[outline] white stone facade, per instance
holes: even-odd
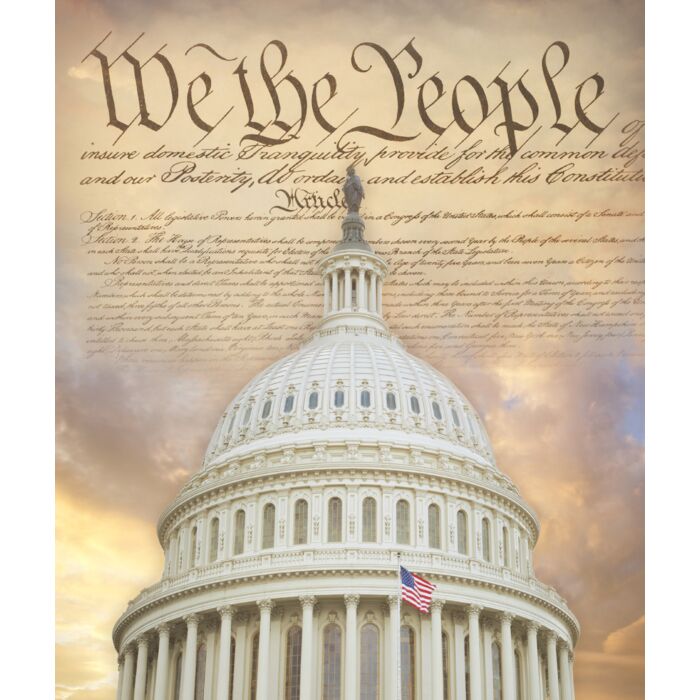
[[[344,239],[320,264],[324,295],[324,316],[318,331],[306,345],[259,374],[227,407],[207,449],[203,465],[161,517],[157,532],[165,554],[162,580],[138,594],[115,625],[113,637],[119,656],[119,700],[430,700],[573,700],[573,650],[579,635],[578,622],[556,591],[535,578],[532,559],[540,523],[509,478],[497,469],[485,428],[470,403],[448,379],[404,350],[383,321],[381,298],[387,267],[363,239],[364,224],[358,214],[349,214],[343,223]],[[429,616],[398,601],[398,563],[438,584]]]

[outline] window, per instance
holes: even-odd
[[[420,414],[420,404],[418,398],[415,396],[411,396],[410,399],[410,407],[412,412],[417,415]]]
[[[287,633],[286,669],[285,678],[285,700],[300,700],[301,641],[302,639],[302,631],[300,626],[296,625],[290,628]]]
[[[432,410],[434,418],[439,421],[442,420],[442,412],[439,404],[435,401],[433,401],[432,404]]]
[[[292,412],[294,406],[295,396],[294,394],[291,394],[286,397],[284,402],[283,411],[286,415]]]
[[[342,526],[342,503],[340,498],[335,497],[330,499],[328,506],[328,542],[341,542]]]
[[[458,553],[465,555],[467,554],[467,513],[463,510],[459,510],[457,514],[457,545]]]
[[[484,517],[482,520],[482,545],[483,557],[486,562],[491,562],[490,528],[490,524],[487,518]]]
[[[207,649],[205,643],[201,643],[198,648],[196,658],[195,685],[195,700],[204,700],[204,693]]]
[[[397,544],[410,544],[410,507],[408,501],[402,499],[397,502],[396,507],[396,536]]]
[[[494,700],[503,700],[502,692],[501,669],[501,658],[500,647],[497,642],[492,642],[492,680],[493,696]]]
[[[503,549],[503,553],[504,567],[510,567],[510,549],[509,544],[508,531],[505,525],[502,529]]]
[[[357,280],[353,278],[351,284],[351,296],[352,300],[351,302],[353,307],[357,306]]]
[[[376,501],[373,497],[368,497],[363,500],[362,509],[362,542],[376,542],[377,540],[376,522],[377,518],[377,506]]]
[[[440,516],[439,507],[435,504],[431,504],[428,509],[429,546],[432,548],[440,548]]]
[[[251,665],[250,700],[256,700],[257,690],[258,652],[259,654],[259,633],[256,632],[253,638],[252,642]]]
[[[197,528],[198,527],[194,526],[191,531],[190,543],[189,562],[189,567],[191,568],[195,566],[196,559],[197,541]]]
[[[294,544],[306,544],[308,535],[308,505],[307,501],[303,499],[296,500],[294,511]]]
[[[322,700],[340,700],[341,696],[341,631],[339,625],[332,623],[324,627],[323,636],[323,667]]]
[[[268,418],[271,412],[272,401],[269,399],[264,403],[261,417],[264,419]]]
[[[414,630],[410,627],[405,625],[401,627],[401,700],[415,700],[415,635]]]
[[[308,403],[308,407],[310,410],[314,410],[318,408],[319,400],[319,395],[317,391],[313,391],[309,396]]]
[[[252,408],[250,405],[246,408],[242,421],[243,426],[247,425],[250,419]]]
[[[180,700],[180,696],[182,679],[182,662],[183,656],[181,652],[177,656],[175,665],[174,688],[174,700]]]
[[[397,407],[396,396],[393,392],[387,392],[386,397],[386,405],[388,410],[396,410]]]
[[[361,407],[365,408],[369,408],[371,404],[371,396],[369,390],[363,390],[360,394],[360,403]]]
[[[464,700],[470,700],[470,669],[469,646],[469,637],[465,635],[463,648],[464,656],[465,677],[466,699]]]
[[[274,547],[275,521],[275,506],[269,502],[265,507],[263,513],[263,528],[262,549],[268,549]]]
[[[210,527],[209,554],[209,562],[215,562],[218,558],[219,529],[219,518],[215,517],[211,522]]]
[[[448,636],[443,630],[442,635],[442,653],[443,665],[442,669],[443,681],[443,700],[449,700],[449,683],[450,679],[449,674],[449,641]]]
[[[373,624],[365,624],[362,628],[360,636],[360,700],[379,700],[379,632],[377,627]]]
[[[243,553],[244,549],[245,527],[245,512],[243,509],[239,509],[236,513],[235,520],[234,552],[234,555]]]
[[[456,427],[461,427],[461,422],[458,414],[456,409],[453,406],[451,409],[451,413],[453,422]]]
[[[344,404],[344,395],[345,397],[344,391],[340,390],[336,390],[334,394],[334,406],[337,408],[341,408]]]

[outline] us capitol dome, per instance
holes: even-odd
[[[161,516],[156,530],[165,555],[162,579],[132,600],[112,630],[119,658],[117,700],[573,700],[573,650],[579,635],[579,624],[561,596],[534,576],[533,551],[539,532],[539,520],[509,477],[498,469],[484,425],[471,404],[447,377],[407,352],[382,319],[382,288],[389,268],[365,240],[358,199],[347,196],[354,203],[342,224],[343,239],[319,264],[324,302],[321,323],[307,344],[260,373],[229,404],[216,427],[200,469]],[[399,599],[398,564],[436,584],[429,614],[423,614]]]

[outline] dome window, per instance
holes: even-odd
[[[244,426],[248,424],[250,419],[252,407],[248,406],[244,414],[242,421],[242,425]]]
[[[268,399],[265,403],[263,407],[262,414],[262,418],[265,419],[269,417],[271,410],[271,400]]]
[[[283,410],[284,414],[288,414],[292,412],[294,406],[295,396],[294,394],[289,394],[285,399]]]
[[[364,408],[369,408],[371,404],[371,399],[369,390],[363,390],[360,394],[360,405]]]
[[[386,397],[386,404],[388,410],[396,410],[397,407],[396,396],[393,392],[387,392]]]
[[[310,410],[314,410],[318,408],[319,400],[319,395],[317,391],[313,391],[309,396],[308,403],[308,407]]]
[[[454,406],[451,410],[452,418],[453,422],[456,427],[461,427],[461,422],[458,414]]]
[[[412,412],[417,415],[420,414],[420,404],[418,398],[415,396],[411,396],[410,399],[410,407]]]
[[[432,408],[433,416],[434,416],[436,420],[441,421],[442,419],[442,414],[440,406],[436,401],[432,401]]]
[[[334,406],[337,408],[343,408],[345,401],[345,393],[341,390],[336,390],[334,396]]]

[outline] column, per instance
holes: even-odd
[[[549,690],[549,700],[560,700],[559,689],[559,682],[557,666],[557,656],[556,652],[557,638],[556,634],[550,630],[547,635],[547,667]]]
[[[130,646],[126,648],[124,655],[124,668],[121,700],[132,700],[133,696],[134,682],[134,669],[135,665],[134,652],[134,648]]]
[[[332,273],[332,311],[334,312],[338,311],[339,304],[338,283],[338,270],[334,270]]]
[[[377,281],[377,313],[382,316],[382,290],[383,284],[380,276]]]
[[[483,667],[484,669],[484,684],[485,692],[484,694],[485,700],[494,700],[493,691],[493,663],[492,654],[493,632],[492,623],[489,621],[484,624],[483,634],[484,654],[483,653],[484,661]]]
[[[195,614],[190,614],[185,619],[187,627],[187,631],[183,669],[182,688],[182,692],[180,700],[194,700],[197,645],[197,632],[199,617]]]
[[[247,613],[238,613],[235,619],[236,624],[235,628],[236,650],[234,661],[233,684],[232,698],[244,698],[245,668],[247,632],[247,624],[249,617]]]
[[[145,700],[146,680],[147,676],[148,658],[148,639],[144,636],[137,638],[137,645],[138,649],[136,665],[136,673],[133,698],[136,700]]]
[[[400,619],[399,615],[400,599],[398,595],[392,595],[388,597],[390,624],[390,638],[388,646],[390,662],[390,666],[393,672],[389,680],[389,700],[397,700],[401,697],[400,692],[400,679],[399,666],[401,649],[400,648]]]
[[[351,274],[351,270],[349,266],[344,269],[344,309],[350,309],[352,305],[352,297]]]
[[[121,700],[122,694],[124,675],[124,660],[122,655],[118,655],[118,682],[116,696],[116,700]]]
[[[360,267],[358,274],[358,292],[357,296],[358,304],[358,308],[361,310],[367,310],[366,294],[365,277],[365,269]]]
[[[431,614],[431,645],[432,679],[432,697],[438,699],[443,698],[443,671],[442,648],[442,627],[441,612],[444,605],[444,601],[434,599],[430,606]]]
[[[453,614],[455,649],[454,675],[455,673],[455,688],[456,698],[461,700],[466,697],[467,690],[466,687],[465,656],[464,652],[465,646],[465,634],[464,625],[466,620],[463,613],[459,612]]]
[[[215,686],[215,660],[216,638],[217,627],[215,623],[209,622],[206,626],[204,633],[206,641],[206,654],[205,669],[200,669],[200,672],[204,671],[204,680],[203,697],[209,699],[214,698]]]
[[[325,273],[324,278],[324,315],[328,314],[331,308],[331,288],[330,275]]]
[[[571,693],[571,682],[569,676],[569,652],[568,645],[564,641],[559,648],[559,664],[561,675],[561,700],[572,700]]]
[[[232,621],[234,610],[231,606],[224,606],[217,609],[220,615],[220,630],[218,670],[216,686],[216,696],[217,700],[229,700],[230,696],[229,680],[230,676],[230,664]]]
[[[270,628],[271,612],[274,604],[271,600],[268,599],[257,602],[260,613],[259,642],[256,700],[268,700],[269,664]]]
[[[345,698],[356,698],[357,660],[357,609],[359,602],[359,595],[353,594],[343,596],[346,607],[346,630],[345,653]]]
[[[570,685],[570,699],[575,700],[575,687],[574,680],[573,667],[574,655],[572,649],[569,652],[569,658],[568,673]]]
[[[529,698],[537,700],[541,697],[539,667],[539,655],[537,643],[537,638],[539,625],[531,620],[527,625],[527,654],[528,676],[528,688]]]
[[[514,654],[511,625],[512,625],[513,615],[509,613],[502,613],[500,617],[501,625],[501,669],[503,693],[503,700],[515,700]]]
[[[159,637],[157,662],[156,663],[155,694],[154,693],[155,700],[166,700],[168,680],[169,650],[170,632],[170,628],[168,624],[160,624],[157,629]]]
[[[303,596],[299,598],[302,606],[302,645],[300,667],[301,665],[300,673],[301,677],[300,682],[300,698],[312,698],[312,693],[313,681],[312,676],[313,670],[312,666],[313,656],[313,611],[316,600],[315,596]]]
[[[482,608],[476,605],[470,605],[467,609],[468,615],[469,637],[469,649],[470,683],[469,696],[470,700],[482,700],[482,677],[481,656],[480,635],[479,618]]]
[[[370,272],[370,281],[369,304],[369,311],[375,313],[377,309],[376,299],[377,289],[377,274],[374,272]]]

